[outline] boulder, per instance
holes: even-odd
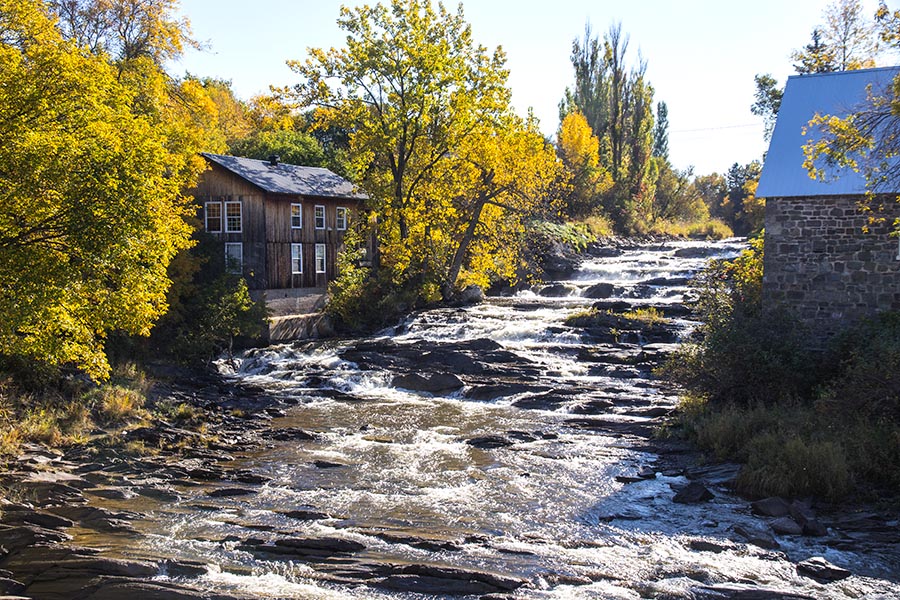
[[[467,444],[476,448],[483,449],[492,449],[510,446],[514,444],[514,442],[505,437],[498,435],[490,435],[488,436],[484,436],[472,438],[466,441]]]
[[[772,529],[776,534],[787,535],[801,535],[803,532],[803,527],[790,517],[786,516],[785,517],[781,517],[774,520],[770,523]]]
[[[673,501],[677,503],[688,504],[694,504],[708,501],[713,499],[714,495],[701,483],[695,481],[690,483],[682,489],[674,496]]]
[[[616,287],[612,284],[603,282],[591,286],[587,288],[582,292],[582,296],[591,299],[606,299],[611,297],[615,293]]]
[[[752,511],[756,514],[771,517],[782,517],[790,515],[791,511],[791,505],[783,499],[778,497],[771,497],[760,500],[751,503]]]
[[[560,283],[556,283],[541,288],[538,293],[540,296],[547,297],[561,297],[574,296],[578,289],[571,285]]]
[[[455,375],[451,373],[436,373],[425,375],[414,373],[394,377],[391,386],[416,392],[423,392],[435,394],[453,392],[463,387],[464,383]]]
[[[831,582],[844,579],[853,575],[850,571],[837,566],[829,562],[822,557],[812,557],[804,561],[798,563],[796,567],[798,574],[823,582]]]
[[[458,303],[465,306],[479,304],[483,303],[485,298],[484,290],[480,287],[476,285],[470,285],[465,288],[456,294],[454,300]]]
[[[215,498],[234,497],[244,496],[256,494],[256,490],[234,487],[232,488],[220,488],[207,492],[207,496]]]
[[[749,543],[764,549],[774,550],[780,548],[780,546],[773,536],[766,530],[737,525],[733,527],[733,531]]]

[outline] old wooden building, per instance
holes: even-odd
[[[205,231],[220,239],[228,267],[243,274],[251,290],[277,290],[297,288],[322,288],[337,275],[336,259],[350,222],[355,218],[364,195],[357,191],[352,183],[327,169],[285,164],[274,158],[263,160],[203,153],[210,167],[203,175],[194,193]]]

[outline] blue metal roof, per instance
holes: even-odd
[[[269,193],[338,198],[366,199],[366,195],[356,189],[353,183],[325,168],[301,166],[282,163],[273,164],[269,161],[224,155],[201,153],[207,160],[224,168]]]
[[[792,76],[788,79],[756,195],[765,198],[782,197],[852,195],[865,193],[865,179],[863,175],[846,168],[826,170],[826,180],[811,179],[803,165],[804,160],[803,145],[822,134],[811,128],[806,135],[802,133],[816,114],[842,116],[857,112],[867,104],[869,85],[873,95],[885,95],[896,75],[900,74],[900,66],[830,73]],[[900,189],[883,189],[884,192],[898,192]]]

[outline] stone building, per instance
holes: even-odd
[[[803,147],[816,132],[807,125],[816,114],[842,116],[856,112],[866,103],[869,94],[883,95],[900,71],[899,67],[789,77],[756,194],[766,198],[763,297],[765,303],[787,305],[810,327],[819,343],[861,318],[886,310],[900,310],[900,242],[894,232],[893,221],[900,213],[895,197],[900,190],[898,182],[880,191],[887,209],[885,223],[863,232],[869,217],[860,210],[860,201],[865,198],[866,182],[862,175],[849,169],[831,170],[823,180],[812,180],[804,167]]]

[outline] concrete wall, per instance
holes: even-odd
[[[894,218],[900,214],[899,205],[892,199],[885,199],[887,223],[871,225],[868,234],[862,231],[868,223],[868,216],[859,210],[857,196],[789,198],[767,199],[765,222],[766,229],[763,292],[764,302],[787,304],[812,330],[816,341],[820,342],[861,318],[885,310],[900,310],[900,261],[898,257],[898,238],[890,236]]]

